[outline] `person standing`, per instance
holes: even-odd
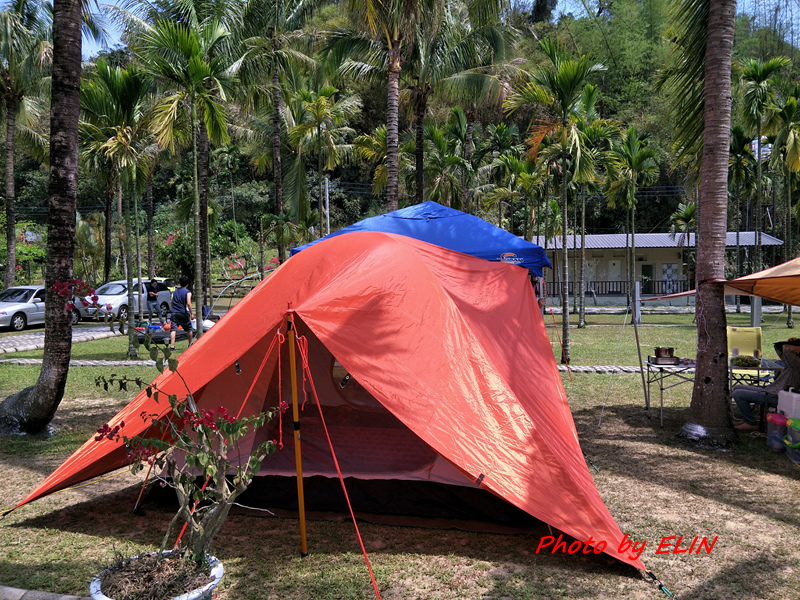
[[[147,303],[148,313],[148,319],[151,323],[153,322],[152,315],[155,312],[162,326],[164,325],[164,319],[161,313],[158,296],[159,296],[159,288],[156,280],[152,279],[146,286]]]
[[[193,339],[192,318],[193,320],[192,307],[192,294],[187,288],[189,280],[187,276],[181,275],[179,282],[180,287],[173,293],[171,302],[172,312],[172,325],[170,331],[170,349],[175,351],[175,342],[177,327],[182,327],[187,334],[189,345],[191,345]]]

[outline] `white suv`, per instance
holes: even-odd
[[[97,306],[84,307],[79,304],[77,308],[81,311],[81,317],[98,317],[102,318],[109,313],[116,319],[124,321],[128,319],[128,295],[127,282],[123,280],[116,280],[104,284],[95,290],[95,295],[98,295]],[[158,299],[162,317],[170,310],[171,293],[165,284],[161,281],[157,281],[159,289]],[[134,279],[133,304],[133,312],[138,312],[140,299],[138,291],[141,291],[141,299],[146,311],[146,293],[145,286],[150,281],[142,281],[140,285]],[[91,302],[91,297],[86,297],[87,301]]]

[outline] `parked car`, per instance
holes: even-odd
[[[44,324],[45,308],[45,300],[46,290],[40,286],[16,286],[3,290],[0,294],[0,327],[9,327],[15,331],[23,331],[27,325]]]
[[[128,320],[128,289],[126,280],[116,280],[104,284],[95,290],[94,294],[98,296],[97,305],[88,307],[78,306],[82,316],[92,318],[103,318],[110,313],[115,319]],[[170,309],[171,292],[163,282],[158,281],[159,293],[158,299],[162,315],[163,317]],[[134,280],[133,305],[134,312],[138,312],[139,306],[139,291],[141,291],[142,300],[146,309],[146,280],[142,282],[139,290],[138,282]]]

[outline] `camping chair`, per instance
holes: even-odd
[[[762,357],[762,334],[761,327],[735,327],[727,326],[727,335],[728,357],[733,357],[733,348],[738,349],[738,355]],[[729,368],[730,386],[737,384],[764,385],[769,381],[770,377],[764,377],[759,369]]]

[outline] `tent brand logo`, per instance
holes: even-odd
[[[500,261],[513,264],[521,264],[524,260],[523,258],[518,256],[514,253],[510,252],[507,252],[500,255]]]

